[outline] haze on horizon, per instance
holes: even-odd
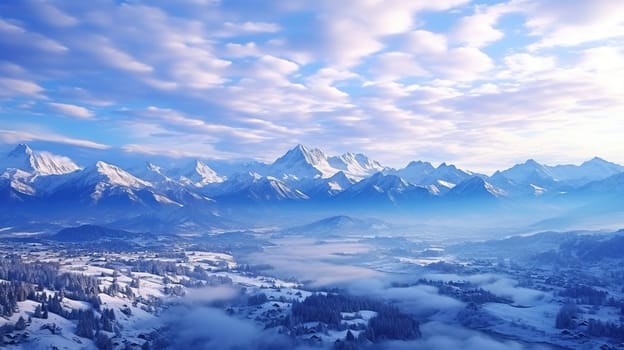
[[[435,2],[421,1],[323,1],[188,1],[176,3],[104,1],[91,4],[62,1],[5,3],[0,5],[0,145],[7,149],[20,142],[40,142],[135,154],[227,159],[244,157],[271,161],[297,143],[321,148],[328,153],[361,152],[389,166],[402,167],[411,159],[453,163],[463,168],[487,173],[532,158],[546,164],[579,163],[595,156],[623,164],[624,96],[624,3],[609,0],[568,2],[527,0],[495,1],[444,0]]]

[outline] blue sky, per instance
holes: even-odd
[[[328,153],[361,152],[397,168],[414,159],[454,163],[471,170],[488,171],[532,158],[547,163],[578,163],[597,155],[624,164],[624,2],[608,0],[541,0],[475,1],[466,0],[258,1],[254,0],[98,1],[8,1],[0,4],[0,143],[44,142],[107,150],[112,154],[213,158],[255,158],[270,161],[298,143],[321,148]]]

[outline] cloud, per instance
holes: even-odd
[[[407,53],[401,52],[386,52],[375,57],[376,61],[371,69],[372,73],[376,75],[376,80],[388,80],[393,81],[408,77],[419,76],[426,76],[430,74],[418,64],[416,57]]]
[[[455,349],[478,350],[545,350],[549,348],[538,345],[526,345],[513,341],[506,341],[498,340],[481,333],[463,328],[449,325],[438,322],[429,322],[421,325],[422,338],[416,341],[404,342],[393,341],[381,344],[381,347],[391,349],[401,350],[402,349],[412,349],[416,350],[425,349]]]
[[[624,20],[621,15],[624,10],[624,3],[618,1],[600,0],[582,0],[571,3],[564,3],[554,0],[546,1],[531,1],[524,5],[528,16],[526,27],[530,30],[530,34],[539,38],[537,42],[531,45],[530,49],[535,50],[558,46],[575,46],[580,44],[614,38],[622,38],[624,34]]]
[[[28,95],[36,97],[42,96],[40,93],[44,91],[43,87],[34,82],[20,79],[6,78],[0,78],[0,96]]]
[[[480,48],[491,44],[502,39],[505,35],[504,31],[496,27],[504,16],[508,14],[519,12],[523,5],[518,1],[508,1],[487,6],[483,5],[476,5],[474,9],[474,14],[460,18],[454,25],[449,34],[450,38],[459,45]]]
[[[30,52],[43,52],[52,54],[65,53],[68,49],[67,47],[57,41],[38,33],[29,32],[16,23],[11,22],[4,19],[0,18],[0,44],[7,50],[14,50]]]
[[[225,45],[226,55],[232,57],[241,57],[256,56],[260,56],[261,53],[257,45],[253,42],[249,42],[244,44],[234,43],[228,43]]]
[[[191,307],[185,305],[171,308],[162,316],[171,336],[167,338],[172,349],[221,349],[228,350],[248,348],[261,349],[287,348],[293,346],[292,341],[286,337],[264,331],[251,322],[230,316],[219,309],[203,306],[195,306]]]
[[[462,81],[468,81],[487,78],[483,75],[495,67],[492,58],[475,46],[449,46],[449,39],[444,35],[424,30],[418,30],[409,33],[403,37],[403,50],[412,54],[413,64],[426,70],[429,76],[437,76],[446,79]],[[462,44],[472,44],[463,40],[458,40]],[[467,37],[473,37],[471,34]],[[482,36],[475,36],[481,38]]]
[[[227,35],[236,35],[242,33],[274,33],[280,31],[280,27],[277,23],[261,22],[256,22],[246,21],[248,22],[238,23],[227,22],[223,25]]]
[[[370,250],[369,246],[351,242],[342,242],[315,244],[309,239],[288,239],[279,241],[279,245],[265,249],[261,254],[253,254],[247,257],[252,263],[263,264],[268,264],[274,267],[272,272],[283,278],[289,278],[296,275],[298,279],[306,281],[311,285],[316,287],[327,286],[348,285],[357,281],[379,278],[383,275],[371,269],[345,263],[347,257],[336,254],[360,253]]]
[[[88,140],[72,138],[57,134],[47,132],[33,133],[26,131],[0,129],[0,141],[4,143],[8,143],[12,144],[33,141],[46,141],[59,143],[102,150],[111,148],[109,147],[111,146]]]
[[[47,23],[53,26],[62,27],[68,27],[73,26],[79,23],[77,19],[49,3],[45,2],[39,2],[30,4],[29,9],[34,12],[43,20]]]
[[[93,112],[88,109],[84,107],[71,104],[50,102],[48,105],[58,112],[64,115],[70,116],[82,119],[89,119],[94,116]]]
[[[115,68],[137,73],[148,73],[154,70],[153,68],[147,64],[140,62],[121,50],[112,46],[108,39],[101,37],[93,37],[88,43],[87,50],[91,52],[95,57],[103,62],[103,63]]]
[[[389,287],[387,281],[383,280],[393,278],[390,276],[384,276],[383,278],[352,281],[347,284],[347,288],[352,294],[365,296],[387,301],[396,305],[405,312],[415,315],[419,318],[427,317],[438,312],[451,313],[459,311],[466,304],[451,297],[440,295],[436,287],[425,285],[418,285],[407,287]]]
[[[517,304],[525,306],[531,306],[545,298],[547,294],[543,292],[523,287],[518,287],[518,282],[515,280],[503,275],[491,274],[479,274],[462,276],[453,274],[429,274],[424,277],[431,280],[451,281],[467,281],[476,285],[498,296],[510,298]]]
[[[216,287],[207,287],[196,290],[190,290],[188,294],[174,306],[167,309],[159,318],[163,320],[165,333],[161,334],[169,344],[169,348],[176,349],[240,349],[247,348],[262,349],[293,348],[294,344],[292,340],[272,330],[266,330],[251,321],[227,314],[221,309],[210,306],[215,302],[233,300],[240,295],[240,290],[229,286],[218,286]]]

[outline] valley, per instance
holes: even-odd
[[[129,237],[130,232],[87,225],[46,237],[5,238],[0,242],[3,287],[15,286],[25,291],[3,300],[16,303],[3,307],[2,340],[7,348],[46,349],[50,348],[149,349],[180,348],[194,344],[227,348],[253,346],[257,348],[383,348],[403,345],[426,349],[438,342],[471,348],[477,344],[503,348],[534,349],[617,349],[624,336],[620,325],[624,309],[624,293],[616,266],[623,266],[622,232],[548,232],[499,240],[446,244],[415,236],[386,236],[363,229],[340,235],[334,220],[326,220],[322,237],[314,238],[297,233],[301,228],[264,232],[228,232],[187,237]],[[390,328],[375,328],[375,320],[382,315],[396,324]],[[314,304],[310,297],[334,299],[334,309],[322,309],[330,300]],[[242,337],[228,337],[227,332],[242,332]],[[562,316],[567,307],[572,309],[574,315]],[[44,275],[35,272],[44,265]],[[128,244],[115,244],[116,238]],[[343,217],[339,222],[355,219]],[[201,325],[193,322],[201,317]]]

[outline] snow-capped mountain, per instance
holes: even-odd
[[[379,162],[370,159],[365,155],[360,153],[356,154],[348,152],[342,155],[330,157],[327,159],[329,164],[335,169],[343,172],[348,177],[355,180],[360,180],[381,171],[385,169]]]
[[[327,157],[320,149],[309,149],[302,145],[297,145],[275,161],[270,167],[268,171],[270,175],[283,180],[292,181],[296,181],[307,178],[325,178],[330,177],[336,172],[327,161]]]
[[[86,204],[90,206],[103,206],[110,209],[123,210],[128,207],[151,207],[172,206],[179,207],[183,205],[171,199],[155,190],[150,182],[138,178],[117,166],[99,160],[97,163],[82,170],[69,175],[64,183],[54,190],[47,199],[53,202],[80,204]]]
[[[301,191],[305,193],[311,198],[321,199],[333,197],[353,185],[355,181],[346,176],[346,175],[343,171],[339,171],[330,178],[317,178],[301,181],[298,187]]]
[[[147,181],[157,190],[166,197],[178,203],[197,205],[204,205],[214,202],[211,198],[195,190],[195,186],[182,183],[166,175],[165,171],[162,167],[150,162],[146,162],[142,167],[134,170],[134,174],[139,178]]]
[[[138,178],[142,179],[151,183],[152,184],[166,184],[176,181],[165,174],[165,170],[160,166],[151,162],[147,161],[142,166],[132,169],[131,172]]]
[[[429,175],[435,171],[435,167],[431,163],[427,162],[419,161],[411,161],[405,168],[397,170],[387,172],[398,176],[413,184],[419,185],[427,184],[426,180]]]
[[[552,173],[548,168],[532,159],[528,159],[524,164],[515,164],[512,168],[496,173],[510,180],[515,183],[521,184],[532,183],[542,183],[545,181],[551,182],[556,180]],[[498,175],[494,174],[493,178]]]
[[[489,180],[494,185],[509,193],[517,196],[532,195],[538,196],[555,189],[562,185],[555,177],[549,168],[531,159],[522,164],[517,164],[506,170],[495,172]]]
[[[503,189],[510,194],[518,196],[527,195],[542,195],[546,193],[563,192],[568,192],[591,182],[602,180],[614,175],[624,172],[624,167],[620,165],[606,161],[600,158],[596,157],[592,159],[584,162],[580,165],[562,165],[550,166],[541,164],[531,158],[524,163],[515,165],[507,170],[495,172],[489,180],[492,184]]]
[[[347,177],[355,181],[358,181],[385,169],[379,162],[370,159],[363,154],[347,153],[337,156],[328,157],[324,152],[318,149],[310,149],[302,145],[297,145],[268,167],[267,174],[281,179],[290,183],[296,181],[312,178],[329,178],[339,172],[343,172]]]
[[[297,200],[306,200],[310,198],[300,190],[291,188],[284,182],[272,176],[264,177],[255,173],[239,175],[224,182],[222,187],[216,189],[220,192],[213,192],[215,200],[230,203],[236,203],[240,204],[258,202],[286,201]]]
[[[485,200],[503,197],[507,194],[503,190],[494,186],[486,181],[482,177],[474,176],[458,184],[449,190],[445,197],[450,199],[459,200]]]
[[[577,192],[580,194],[599,195],[620,196],[624,195],[624,173],[620,173],[611,176],[601,180],[591,182],[579,188]]]
[[[60,156],[47,152],[35,152],[27,144],[20,144],[9,153],[7,157],[0,162],[0,169],[19,169],[34,175],[57,175],[70,173],[78,170],[81,168],[67,157]]]
[[[439,185],[443,184],[443,187],[451,187],[455,185],[476,175],[475,173],[457,168],[455,165],[449,165],[445,163],[442,163],[424,179],[422,185]]]
[[[396,175],[386,175],[380,172],[355,184],[337,196],[338,199],[352,201],[356,200],[363,204],[370,203],[382,204],[383,202],[395,204],[428,199],[433,195],[425,188],[413,185]]]
[[[138,178],[117,166],[102,161],[98,161],[95,165],[86,168],[76,176],[74,184],[79,184],[83,183],[89,185],[95,183],[99,185],[125,187],[137,189],[153,186],[148,182]]]
[[[431,192],[437,195],[443,194],[453,187],[457,184],[475,175],[474,173],[462,170],[453,165],[441,164],[436,168],[429,162],[417,161],[412,161],[405,168],[393,171],[387,171],[387,173],[399,176],[414,185],[427,187]]]
[[[178,177],[178,181],[186,185],[198,187],[200,188],[213,183],[220,183],[225,181],[225,177],[220,176],[211,168],[205,163],[199,160],[195,160],[186,168],[180,171],[180,176]]]
[[[54,183],[48,179],[54,176],[58,181],[58,176],[53,175],[63,175],[72,173],[81,169],[71,159],[48,152],[43,152],[33,151],[27,144],[19,144],[4,158],[0,160],[0,188],[4,194],[3,197],[13,201],[23,201],[53,187]]]
[[[26,215],[38,213],[88,212],[92,214],[123,213],[123,219],[136,225],[133,218],[152,217],[160,228],[194,222],[196,227],[233,218],[221,217],[222,213],[235,213],[234,207],[254,210],[258,204],[271,208],[287,209],[295,202],[306,203],[306,210],[321,210],[335,205],[343,210],[373,208],[380,206],[395,208],[421,206],[437,210],[453,203],[465,205],[491,199],[488,203],[510,203],[514,200],[526,203],[539,194],[541,203],[553,203],[570,198],[566,205],[579,205],[624,194],[623,167],[596,157],[579,165],[547,166],[532,160],[495,173],[490,177],[459,169],[455,166],[443,163],[436,167],[425,161],[410,162],[405,168],[397,170],[386,168],[362,154],[347,153],[330,157],[320,150],[298,145],[270,164],[251,161],[238,164],[227,162],[217,169],[229,169],[226,176],[216,171],[204,161],[194,160],[185,166],[169,169],[147,161],[130,171],[102,160],[82,169],[68,158],[43,151],[35,151],[26,145],[19,145],[0,161],[0,204],[16,213]]]
[[[584,162],[580,165],[559,165],[547,167],[551,174],[560,181],[571,181],[579,183],[601,180],[614,175],[624,172],[624,166],[609,162],[599,157],[595,157],[590,160]]]

